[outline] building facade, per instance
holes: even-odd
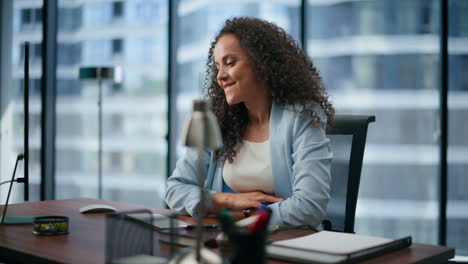
[[[440,0],[308,0],[307,5],[307,52],[319,69],[338,114],[374,114],[378,121],[369,127],[356,220],[357,233],[395,237],[411,234],[417,242],[437,243],[438,226],[439,110],[440,71],[439,66]],[[124,72],[123,84],[105,84],[103,105],[104,119],[103,144],[104,198],[161,207],[166,175],[167,140],[168,2],[153,0],[69,0],[60,2],[58,35],[56,161],[57,198],[97,196],[97,84],[78,81],[78,67],[93,65],[121,65]],[[245,0],[235,1],[181,0],[172,2],[176,6],[175,41],[175,93],[176,129],[171,132],[178,135],[186,114],[190,111],[192,99],[200,96],[208,46],[226,18],[241,15],[259,17],[276,23],[298,40],[300,35],[300,0]],[[452,0],[449,9],[449,90],[449,169],[448,244],[457,247],[457,254],[468,255],[468,241],[463,231],[468,229],[468,195],[464,188],[467,184],[468,154],[468,1]],[[22,49],[24,41],[31,41],[31,168],[33,197],[38,197],[40,165],[40,102],[42,1],[14,1],[12,69],[15,87],[12,129],[16,132],[12,152],[22,149],[22,63],[24,56]],[[179,144],[172,147],[180,154],[183,149]]]

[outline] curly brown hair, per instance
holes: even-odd
[[[206,65],[205,86],[205,93],[211,103],[213,111],[219,123],[223,139],[223,147],[216,151],[215,158],[221,161],[228,160],[232,162],[237,152],[236,147],[242,140],[249,120],[247,110],[244,104],[228,105],[224,91],[218,83],[216,77],[218,73],[214,61],[214,47],[221,37],[228,34],[234,34],[239,41],[241,47],[245,50],[252,64],[258,79],[266,81],[268,87],[274,103],[282,105],[291,105],[295,110],[297,105],[302,107],[297,111],[310,113],[312,124],[317,126],[324,125],[312,109],[312,103],[318,103],[324,111],[327,117],[327,123],[331,123],[335,111],[324,88],[322,80],[317,69],[301,48],[298,43],[282,29],[274,24],[257,18],[239,17],[226,20],[224,25],[211,44]]]

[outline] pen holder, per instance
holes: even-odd
[[[231,263],[233,264],[256,263],[260,264],[265,263],[265,246],[266,242],[267,230],[263,229],[258,232],[254,233],[244,232],[234,232],[229,235],[229,241],[231,245],[232,250],[232,254]]]

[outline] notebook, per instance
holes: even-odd
[[[378,237],[367,236],[345,233],[325,231],[321,231],[314,234],[297,238],[274,242],[272,245],[267,246],[267,253],[269,257],[278,259],[294,261],[302,263],[354,263],[406,247],[411,246],[411,236],[396,240]]]

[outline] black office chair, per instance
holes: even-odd
[[[329,202],[326,215],[322,224],[324,230],[354,233],[355,214],[359,188],[362,165],[368,126],[370,122],[375,122],[375,116],[359,115],[336,115],[332,124],[327,130],[327,135],[331,142],[332,149],[334,156],[331,167],[332,182],[331,185],[331,198]]]

